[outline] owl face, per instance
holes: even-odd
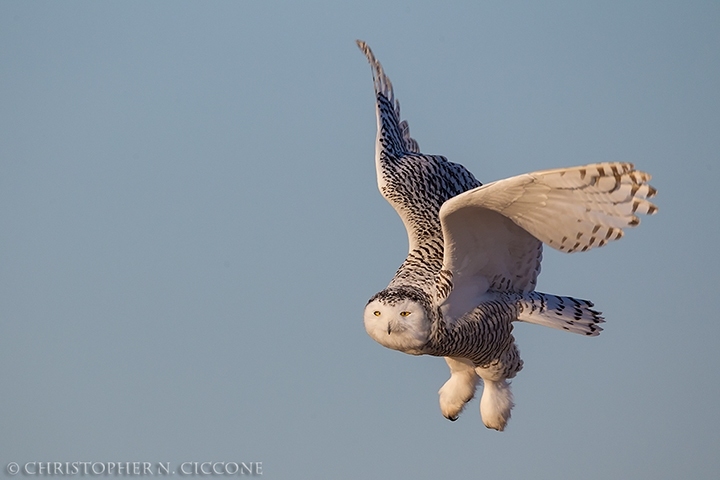
[[[430,331],[430,321],[423,306],[419,303],[411,299],[395,299],[391,302],[380,298],[376,298],[367,304],[364,314],[364,322],[367,333],[375,340],[385,347],[411,354],[421,354],[421,347],[427,342]]]

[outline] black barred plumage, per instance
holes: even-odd
[[[428,241],[409,252],[408,256],[399,268],[388,287],[400,286],[410,284],[421,288],[428,293],[435,288],[435,276],[440,269],[442,263],[443,247],[441,238],[435,238]]]
[[[435,299],[436,303],[440,303],[443,299],[447,298],[453,287],[452,278],[452,272],[448,270],[441,269],[438,273],[435,280]]]
[[[534,292],[542,258],[542,242],[563,252],[586,251],[623,237],[623,229],[639,224],[638,214],[654,214],[658,208],[647,200],[657,193],[648,183],[651,175],[635,170],[633,164],[614,162],[535,172],[483,185],[467,169],[438,155],[424,155],[410,135],[408,123],[400,118],[400,108],[391,83],[367,44],[357,41],[372,67],[378,126],[376,142],[376,170],[379,191],[397,211],[408,231],[409,253],[386,289],[372,297],[365,308],[365,326],[369,335],[384,346],[414,355],[424,354],[445,357],[452,375],[439,391],[442,414],[453,421],[473,395],[480,377],[484,384],[480,407],[484,425],[501,431],[505,427],[513,405],[509,382],[523,366],[512,333],[514,321],[533,323],[588,336],[599,335],[603,318],[589,301]]]
[[[390,306],[394,306],[400,302],[409,299],[421,304],[425,309],[432,310],[432,303],[425,293],[420,289],[408,286],[402,286],[400,287],[388,288],[377,293],[367,302],[370,303],[379,300]]]
[[[417,243],[422,243],[442,239],[441,226],[438,220],[440,208],[445,201],[461,193],[481,185],[465,168],[447,161],[444,157],[415,154],[406,154],[400,158],[382,151],[378,162],[382,178],[381,193],[398,211],[406,222],[413,224],[413,234]]]
[[[436,356],[451,357],[461,357],[469,360],[476,366],[485,366],[501,358],[506,351],[513,345],[514,339],[511,333],[513,329],[512,322],[516,320],[521,308],[518,304],[504,298],[484,302],[476,308],[462,317],[459,321],[449,324],[441,319],[433,324],[428,342],[425,347],[427,354]],[[510,378],[522,368],[522,361],[514,365],[507,365],[508,370],[505,378]]]

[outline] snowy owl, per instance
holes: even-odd
[[[658,208],[648,201],[657,191],[647,183],[651,175],[634,169],[630,163],[602,163],[534,172],[482,185],[467,169],[440,156],[422,154],[401,117],[390,80],[368,46],[360,40],[356,42],[371,64],[376,98],[377,131],[376,146],[376,168],[379,191],[400,215],[409,236],[409,254],[386,289],[374,295],[365,306],[364,323],[367,333],[381,345],[409,354],[443,356],[450,369],[450,379],[438,390],[441,413],[450,420],[456,420],[482,378],[481,416],[486,427],[502,431],[510,418],[513,400],[509,382],[524,366],[512,336],[513,322],[523,321],[589,336],[599,335],[603,318],[590,301],[534,292],[542,258],[542,242],[563,252],[585,251],[623,237],[623,228],[639,225],[637,214],[654,214]]]

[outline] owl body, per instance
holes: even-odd
[[[375,90],[378,131],[376,141],[376,170],[379,191],[397,211],[408,232],[409,254],[385,289],[373,296],[365,307],[364,320],[367,333],[383,346],[409,354],[444,356],[452,375],[439,391],[442,415],[454,421],[474,394],[481,378],[484,386],[479,408],[486,427],[504,430],[514,403],[509,382],[523,367],[512,333],[514,321],[528,322],[589,336],[599,335],[603,319],[589,301],[535,292],[544,243],[563,252],[586,251],[622,237],[623,228],[637,226],[639,213],[652,214],[658,209],[647,200],[657,192],[647,183],[651,176],[626,163],[607,163],[540,171],[482,185],[466,168],[437,155],[422,155],[416,141],[410,137],[408,123],[400,119],[400,109],[389,80],[367,44],[357,41],[372,67]]]

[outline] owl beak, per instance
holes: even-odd
[[[389,336],[391,334],[391,330],[392,330],[390,322],[388,322],[387,332]]]

